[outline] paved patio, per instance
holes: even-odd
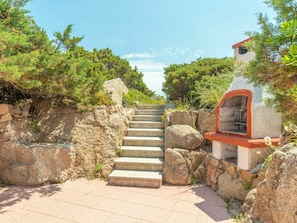
[[[226,223],[235,222],[228,216],[225,203],[215,192],[204,186],[169,186],[165,185],[158,189],[111,186],[105,182],[97,180],[88,180],[83,178],[73,181],[68,181],[62,184],[55,184],[38,187],[27,187],[13,186],[4,188],[0,188],[0,222],[15,223],[67,223],[71,222],[84,223],[112,223],[117,222],[121,223],[130,222],[136,223],[163,222],[173,223],[177,222],[190,223],[213,223],[213,222]]]

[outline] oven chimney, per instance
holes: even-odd
[[[266,136],[270,137],[273,144],[276,145],[280,140],[282,115],[271,108],[266,106],[264,101],[271,96],[266,91],[266,86],[256,86],[243,77],[241,66],[253,59],[256,53],[248,51],[244,44],[252,39],[250,38],[233,45],[235,60],[235,76],[229,88],[216,107],[216,132],[204,134],[206,139],[212,140],[212,150],[213,156],[219,159],[229,159],[236,160],[238,166],[243,169],[249,170],[255,166],[263,158],[265,154],[258,155],[260,151],[264,152],[266,146],[264,140]]]

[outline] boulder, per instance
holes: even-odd
[[[167,113],[168,121],[170,124],[168,125],[188,125],[194,128],[195,128],[195,126],[197,118],[197,112],[195,111],[172,111]]]
[[[117,105],[122,105],[123,99],[124,94],[128,93],[129,90],[128,89],[124,83],[120,78],[114,78],[116,79],[109,80],[104,83],[104,90],[110,94],[111,96],[112,101]]]
[[[200,109],[198,112],[198,116],[196,124],[197,128],[203,133],[208,132],[213,132],[215,131],[216,121],[215,112],[212,110],[208,110]]]
[[[244,200],[248,192],[249,191],[245,189],[242,180],[238,179],[235,179],[226,171],[218,177],[218,183],[217,181],[218,187],[217,193],[223,198],[227,200],[231,200],[233,198],[242,201]]]
[[[265,178],[262,182],[259,183],[256,189],[257,191],[257,197],[256,195],[254,203],[252,206],[252,212],[255,219],[258,219],[264,222],[275,222],[280,223],[293,222],[297,222],[297,183],[296,185],[297,177],[297,147],[293,143],[287,145],[273,153],[271,161],[266,173]],[[250,204],[245,206],[251,206]]]
[[[164,180],[168,183],[176,185],[184,185],[188,184],[187,180],[189,175],[189,173],[186,161],[182,154],[177,151],[179,150],[169,148],[165,150],[165,161],[163,170],[163,174]]]
[[[8,143],[4,143],[0,148],[0,178],[3,180],[13,184],[24,185],[39,185],[47,182],[52,183],[62,182],[64,172],[71,167],[71,145],[49,144],[38,144],[29,146],[20,144],[15,142],[10,142]]]
[[[191,151],[183,149],[175,148],[174,149],[168,148],[165,152],[165,160],[163,172],[163,175],[166,182],[176,185],[181,185],[190,184],[192,176],[201,180],[205,175],[201,175],[198,169],[201,165],[207,154],[206,152],[202,151]]]
[[[189,150],[194,150],[198,148],[202,145],[204,139],[200,132],[188,125],[174,125],[167,127],[165,133],[165,148],[181,148]]]

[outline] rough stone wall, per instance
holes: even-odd
[[[81,176],[96,177],[106,177],[112,169],[117,150],[121,145],[130,120],[131,120],[135,111],[134,109],[126,109],[121,106],[102,107],[95,107],[90,111],[79,112],[75,109],[68,106],[59,106],[43,101],[25,101],[16,106],[0,104],[0,179],[14,184],[33,185],[41,184],[47,182],[58,182],[68,178]]]
[[[163,172],[163,175],[165,182],[177,185],[185,185],[204,181],[205,169],[201,164],[207,155],[207,152],[202,149],[204,141],[203,134],[199,129],[207,129],[208,121],[204,121],[213,119],[207,115],[203,116],[205,113],[209,114],[208,111],[200,113],[196,111],[183,111],[167,110],[165,118],[165,160]]]
[[[251,186],[255,176],[249,172],[245,170],[243,170],[238,167],[233,163],[228,162],[224,160],[218,160],[210,155],[204,160],[203,164],[206,169],[205,183],[209,186],[215,191],[223,198],[229,201],[234,198],[238,200],[243,201],[245,198]]]
[[[243,201],[251,186],[254,175],[246,171],[239,168],[234,164],[223,160],[222,161],[212,157],[211,154],[207,154],[208,148],[204,141],[202,134],[208,131],[215,131],[215,114],[212,112],[203,110],[195,111],[179,111],[169,110],[165,119],[165,163],[163,173],[165,181],[172,184],[180,184],[184,185],[193,183],[193,180],[199,180],[199,182],[204,183],[204,182],[222,197],[227,200],[235,199]]]

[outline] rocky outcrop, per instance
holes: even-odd
[[[297,222],[297,171],[297,147],[293,144],[287,144],[280,149],[274,152],[269,166],[266,172],[265,179],[259,183],[256,188],[250,192],[246,198],[243,206],[244,216],[243,222],[255,222],[260,221],[266,223],[278,223]]]
[[[194,150],[198,148],[202,145],[204,139],[202,134],[200,132],[188,125],[174,125],[167,127],[165,133],[165,147],[168,148],[181,148],[189,150]]]
[[[107,177],[113,168],[114,161],[117,149],[121,146],[126,131],[135,111],[134,109],[126,109],[121,106],[113,106],[107,107],[103,106],[93,107],[92,110],[82,112],[69,106],[58,105],[40,100],[21,102],[20,106],[0,105],[0,148],[0,179],[14,184],[33,185],[42,184],[46,182],[59,182],[67,178],[73,178],[81,176],[94,177]]]

